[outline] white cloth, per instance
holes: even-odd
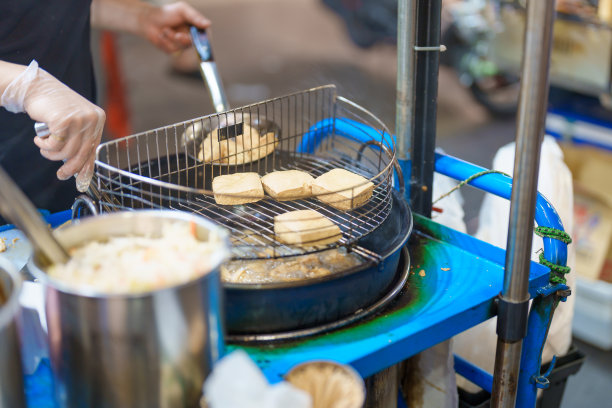
[[[546,135],[542,145],[538,184],[538,191],[550,201],[560,216],[566,231],[573,231],[573,189],[571,173],[563,159],[563,153],[554,138]],[[454,337],[454,352],[464,358],[491,373],[493,372],[496,346],[496,317]],[[502,248],[506,246],[510,204],[508,200],[487,193],[480,210],[478,228],[475,237]],[[553,355],[562,355],[568,352],[571,342],[571,323],[573,319],[575,296],[571,295],[565,303],[561,303],[555,312],[543,353],[543,362],[549,362]],[[492,168],[509,174],[513,173],[515,146],[514,142],[499,149],[494,158]],[[531,260],[538,261],[537,251],[543,247],[542,239],[534,234]],[[573,268],[575,264],[575,248],[569,244],[567,265]],[[458,384],[469,391],[475,391],[476,387],[459,377]],[[567,285],[575,292],[575,274],[571,273],[567,275]]]

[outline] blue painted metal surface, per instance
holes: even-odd
[[[349,118],[328,118],[320,121],[311,126],[308,131],[304,134],[296,150],[298,153],[308,153],[313,154],[319,146],[325,139],[333,134],[350,138],[364,143],[371,140],[375,140],[380,142],[390,149],[394,148],[396,141],[396,136],[387,134],[381,135],[380,132],[367,125]],[[403,160],[399,159],[398,162],[402,172],[404,181],[410,180],[411,171],[410,160]],[[399,190],[399,181],[396,173],[394,179],[394,186]],[[409,201],[410,188],[405,189],[404,197]],[[371,149],[378,149],[374,144]]]
[[[493,377],[491,374],[457,355],[454,355],[454,366],[456,373],[467,379],[489,393],[492,391]]]
[[[384,134],[365,124],[349,118],[326,118],[312,125],[309,129],[303,136],[299,145],[296,150],[299,153],[314,153],[325,138],[332,134],[349,137],[353,140],[360,141],[364,143],[371,140],[375,140],[380,142],[390,149],[395,146],[396,138],[394,135]]]
[[[458,180],[464,180],[477,173],[488,170],[484,168],[447,155],[436,154],[436,171]],[[469,184],[475,187],[510,200],[512,185],[512,179],[502,174],[487,174],[473,180]],[[538,194],[536,205],[535,221],[540,226],[544,226],[564,230],[561,220],[553,206],[548,202],[544,196]],[[547,260],[560,265],[565,265],[567,258],[567,245],[561,242],[551,238],[544,238],[544,252]]]

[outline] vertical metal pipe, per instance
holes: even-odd
[[[411,208],[418,213],[427,217],[431,217],[433,175],[435,163],[435,146],[437,103],[438,77],[441,29],[441,0],[417,0],[415,19],[416,25],[415,49],[420,48],[416,53],[414,83],[414,114],[411,150],[411,165],[410,190]]]
[[[416,0],[399,0],[398,5],[397,57],[396,107],[395,131],[397,139],[398,156],[400,160],[408,160],[410,156],[415,93],[414,95],[414,51],[416,31],[415,26]]]
[[[413,128],[414,102],[415,98],[414,87],[415,53],[414,49],[416,33],[416,0],[398,0],[397,57],[396,105],[395,133],[397,138],[398,162],[402,170],[404,179],[409,181],[411,177],[410,157]],[[410,189],[405,186],[401,186],[405,191],[404,195],[406,200],[410,201]]]
[[[554,0],[528,0],[527,7],[519,107],[517,119],[515,160],[505,267],[504,285],[500,300],[497,331],[498,336],[491,407],[515,407],[522,341],[526,331],[530,256],[531,252],[541,143],[543,138],[548,91],[548,74],[554,17]]]

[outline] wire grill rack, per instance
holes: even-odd
[[[385,125],[372,114],[354,103],[337,95],[332,84],[265,101],[218,114],[206,116],[103,143],[98,147],[95,177],[100,212],[148,208],[169,208],[197,213],[223,225],[231,231],[234,259],[255,259],[298,255],[328,249],[338,245],[349,246],[378,227],[388,216],[392,204],[391,195],[395,157],[394,141]],[[313,197],[289,201],[277,201],[267,196],[257,202],[233,206],[217,204],[213,196],[212,181],[215,176],[244,172],[254,172],[264,175],[272,171],[295,169],[305,171],[316,177],[334,168],[343,168],[366,177],[374,186],[372,196],[363,206],[347,211],[341,211]],[[314,209],[340,227],[343,236],[339,242],[330,245],[298,246],[284,244],[275,238],[274,217],[289,211]],[[276,146],[271,153],[252,161],[241,158],[248,151],[227,153],[225,157],[204,160],[201,151],[213,129],[228,128],[247,122],[261,134],[274,134],[274,139],[267,142]],[[219,137],[219,145],[227,141]]]

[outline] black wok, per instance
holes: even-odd
[[[230,335],[263,334],[286,332],[319,326],[339,320],[373,304],[391,289],[397,277],[401,250],[408,238],[412,229],[412,215],[403,197],[394,189],[392,209],[388,217],[379,227],[359,241],[358,245],[378,254],[382,259],[376,264],[369,262],[334,274],[308,280],[277,283],[251,284],[224,283],[226,328]]]

